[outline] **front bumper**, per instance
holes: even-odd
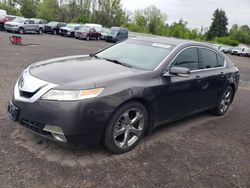
[[[4,24],[4,29],[7,31],[17,32],[18,31],[18,27],[14,27],[6,26]]]
[[[107,122],[114,109],[107,105],[100,99],[93,99],[89,100],[69,102],[48,101],[38,100],[33,103],[29,103],[20,101],[12,100],[12,102],[19,110],[16,119],[18,123],[39,135],[40,135],[49,139],[54,140],[61,142],[66,143],[71,146],[75,147],[79,147],[92,146],[100,145],[105,128]],[[46,126],[51,126],[60,127],[63,134],[59,134],[65,138],[65,140],[59,140],[55,138],[55,135],[45,129]]]

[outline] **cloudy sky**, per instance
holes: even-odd
[[[199,28],[202,26],[209,26],[211,22],[211,18],[213,13],[216,8],[220,8],[226,11],[226,13],[229,19],[229,24],[230,26],[236,23],[240,25],[246,24],[250,25],[250,0],[122,0],[123,7],[131,11],[144,8],[151,5],[154,5],[162,10],[162,12],[166,13],[168,17],[167,23],[171,23],[177,21],[181,18],[188,22],[188,26],[192,28]]]

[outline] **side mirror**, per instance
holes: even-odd
[[[190,75],[190,70],[189,68],[181,67],[170,67],[169,71],[166,72],[166,74],[165,72],[163,76],[165,77],[174,76],[185,77],[189,77]]]

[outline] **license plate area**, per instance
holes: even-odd
[[[17,107],[10,101],[8,105],[8,112],[10,119],[14,121],[15,123],[18,119],[19,111],[20,111],[18,107]]]

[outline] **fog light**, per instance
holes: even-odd
[[[60,142],[66,143],[67,141],[64,135],[59,134],[55,133],[51,133],[54,138],[55,139]]]
[[[51,133],[54,139],[60,142],[62,142],[66,143],[67,141],[66,137],[64,135],[62,128],[57,126],[47,125],[46,125],[43,130]]]

